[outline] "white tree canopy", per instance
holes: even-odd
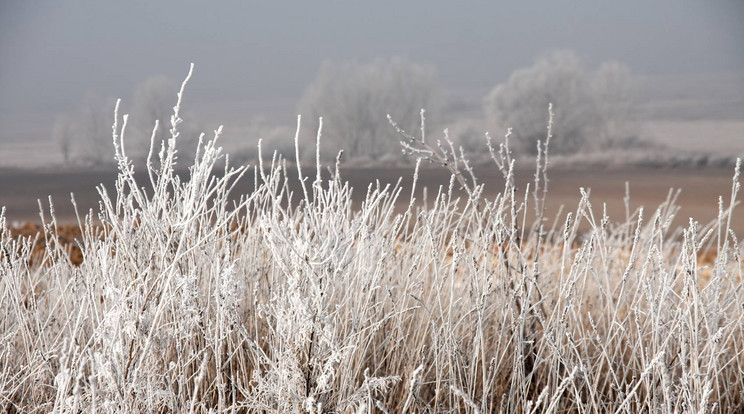
[[[495,87],[485,100],[486,117],[503,127],[511,127],[519,143],[519,150],[529,153],[536,153],[538,140],[544,142],[547,136],[548,106],[551,102],[555,113],[551,142],[551,152],[570,153],[578,151],[587,144],[618,138],[622,131],[621,125],[627,118],[632,88],[629,68],[621,63],[603,63],[597,71],[590,71],[578,56],[573,51],[553,51],[539,57],[533,66],[514,71],[508,81]]]
[[[300,113],[317,123],[318,117],[324,117],[323,130],[324,141],[336,149],[343,148],[350,157],[366,157],[376,159],[385,154],[399,151],[398,144],[399,136],[386,120],[389,113],[403,129],[413,130],[417,128],[420,120],[420,109],[431,107],[436,88],[433,68],[414,63],[404,58],[395,57],[390,59],[377,59],[365,64],[355,63],[345,63],[339,64],[327,62],[322,66],[314,82],[305,91],[299,105]]]

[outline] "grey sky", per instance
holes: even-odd
[[[76,106],[87,91],[127,98],[137,84],[151,75],[162,74],[181,80],[190,62],[196,62],[196,75],[189,90],[194,99],[211,100],[298,98],[305,86],[312,81],[322,60],[364,60],[379,56],[402,55],[434,66],[443,86],[489,88],[504,80],[513,69],[529,65],[540,52],[556,48],[573,48],[591,63],[607,60],[622,60],[637,74],[675,74],[744,71],[744,2],[739,0],[704,1],[676,0],[471,2],[437,1],[319,1],[315,2],[251,1],[48,1],[1,0],[0,5],[0,116],[11,116],[29,111],[52,112]]]

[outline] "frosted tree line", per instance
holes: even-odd
[[[494,131],[501,131],[512,128],[515,139],[514,151],[529,155],[537,153],[537,141],[543,138],[549,103],[553,104],[556,128],[551,146],[555,154],[575,153],[586,149],[632,141],[634,132],[629,121],[630,109],[633,101],[634,79],[628,66],[620,62],[603,62],[594,70],[573,51],[559,50],[543,54],[530,66],[515,70],[508,78],[494,87],[483,99],[482,125]],[[338,148],[344,148],[346,159],[363,159],[375,162],[401,156],[398,147],[399,136],[387,121],[388,114],[403,130],[417,129],[420,109],[425,108],[431,119],[436,120],[447,106],[433,67],[400,57],[374,59],[367,62],[325,62],[297,102],[297,112],[316,123],[307,130],[316,130],[319,117],[325,118],[321,155],[326,159],[334,159]],[[104,164],[110,151],[110,116],[115,100],[88,93],[76,111],[58,116],[52,132],[65,163]],[[134,92],[130,110],[138,124],[130,125],[132,154],[142,157],[146,156],[155,121],[160,124],[154,135],[163,138],[167,135],[172,96],[176,83],[168,77],[154,76],[139,84]],[[274,144],[277,148],[291,147],[291,137],[282,133],[272,134],[261,127],[261,136],[239,137],[251,148],[259,138],[277,141],[286,139],[286,145]],[[198,138],[197,128],[186,125],[182,127],[183,149],[191,149]],[[466,146],[481,146],[484,131],[469,131],[474,137],[468,142],[454,130],[453,139]]]

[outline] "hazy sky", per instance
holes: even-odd
[[[441,84],[453,87],[491,87],[504,80],[512,70],[529,65],[539,53],[556,48],[572,48],[593,64],[606,60],[624,60],[636,74],[677,74],[744,71],[744,0],[682,0],[564,1],[560,0],[457,2],[449,0],[409,1],[322,1],[304,2],[204,1],[0,0],[0,120],[29,111],[52,112],[76,106],[87,91],[96,91],[102,95],[129,97],[137,84],[151,75],[161,74],[182,80],[190,62],[196,62],[196,74],[189,91],[195,99],[215,101],[288,99],[298,97],[314,77],[322,60],[365,60],[380,56],[402,55],[434,66]]]

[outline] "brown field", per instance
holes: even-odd
[[[590,190],[592,206],[598,221],[602,213],[602,203],[607,203],[607,211],[612,221],[620,222],[625,220],[625,181],[630,185],[631,210],[644,205],[647,219],[659,204],[665,200],[670,189],[681,189],[681,194],[677,203],[681,208],[673,226],[686,226],[691,216],[704,225],[715,219],[718,209],[718,196],[723,196],[727,206],[730,198],[733,170],[728,168],[668,168],[626,167],[602,169],[577,169],[562,167],[548,169],[549,189],[546,217],[555,217],[563,204],[563,218],[567,211],[575,210],[580,196],[579,187]],[[75,224],[76,220],[69,193],[73,193],[82,217],[90,208],[97,212],[99,196],[95,187],[103,183],[110,195],[114,193],[114,181],[117,174],[113,171],[42,171],[0,170],[0,206],[5,206],[8,225],[18,225],[24,222],[40,223],[38,200],[45,206],[44,218],[49,219],[48,199],[51,195],[58,223]],[[401,204],[407,203],[414,168],[395,167],[391,168],[342,168],[342,176],[354,189],[354,200],[362,199],[368,185],[377,179],[382,183],[395,183],[401,176],[404,190],[399,200]],[[448,184],[449,172],[439,168],[426,168],[421,171],[417,197],[421,200],[423,187],[428,187],[429,199],[433,198],[439,186]],[[491,197],[503,188],[503,179],[495,168],[485,167],[477,171],[478,178],[485,184],[486,195]],[[534,169],[517,170],[517,180],[520,191],[524,191],[525,185],[533,180]],[[244,177],[235,194],[251,192],[253,186],[252,170]],[[737,234],[744,234],[744,221],[739,214],[734,214],[733,227]],[[305,170],[306,174],[314,174],[314,170]],[[294,172],[290,171],[288,176],[295,177]],[[144,184],[145,174],[140,174]]]
[[[677,205],[682,206],[671,228],[688,225],[691,216],[704,225],[715,219],[718,211],[717,201],[720,194],[728,207],[733,171],[726,168],[663,168],[629,167],[606,169],[572,169],[560,167],[550,169],[547,214],[550,224],[563,206],[560,219],[564,220],[568,211],[575,211],[580,197],[580,186],[591,191],[590,198],[596,219],[600,220],[604,202],[612,222],[624,222],[626,215],[624,199],[626,181],[630,186],[630,201],[631,215],[640,205],[645,207],[644,217],[648,219],[659,204],[665,201],[671,189],[681,189]],[[72,263],[79,264],[83,257],[74,241],[80,234],[69,193],[74,193],[81,217],[90,209],[97,213],[99,195],[95,187],[103,183],[110,195],[115,193],[113,186],[117,174],[112,171],[38,171],[0,170],[0,204],[6,208],[6,217],[14,236],[34,236],[41,231],[38,200],[43,202],[45,220],[50,220],[48,200],[51,195],[57,220],[60,225],[60,240],[69,250]],[[378,180],[382,185],[395,184],[400,176],[404,190],[399,199],[399,209],[404,209],[410,197],[409,191],[413,173],[413,168],[395,167],[391,168],[347,168],[342,170],[342,176],[354,189],[354,201],[358,203],[363,198],[368,186]],[[417,196],[421,202],[424,186],[431,199],[440,185],[445,187],[449,182],[449,172],[439,168],[426,168],[421,170]],[[482,168],[476,172],[484,184],[486,197],[492,197],[503,188],[503,178],[494,168]],[[522,192],[534,179],[534,169],[517,170],[518,185]],[[251,170],[237,188],[237,194],[250,192],[254,183]],[[744,221],[739,214],[734,214],[733,229],[740,237],[744,232]],[[36,243],[36,259],[43,253],[44,243]],[[297,181],[290,183],[296,189],[296,195],[300,193]],[[532,213],[534,205],[527,208]],[[581,228],[590,229],[585,223]],[[290,177],[297,173],[292,171]]]

